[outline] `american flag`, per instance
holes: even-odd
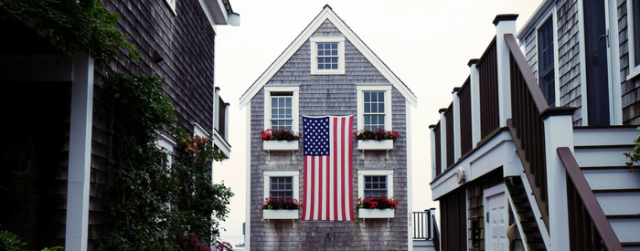
[[[353,178],[352,171],[352,136],[353,116],[339,117],[332,116],[316,117],[309,117],[303,116],[304,162],[304,183],[303,220],[354,221],[352,194],[353,190],[352,183]]]

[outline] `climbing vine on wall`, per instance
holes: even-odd
[[[89,53],[101,67],[107,67],[112,60],[129,58],[138,62],[140,58],[140,52],[125,40],[125,36],[113,26],[119,19],[119,15],[110,13],[102,4],[100,0],[2,0],[0,6],[0,19],[19,19],[42,35],[45,41],[49,41],[56,50],[61,58],[67,58],[77,51],[83,51]]]
[[[99,106],[106,114],[110,114],[113,122],[113,156],[115,163],[110,170],[114,185],[110,191],[108,233],[97,239],[97,250],[167,250],[172,247],[170,240],[174,240],[176,233],[184,234],[193,233],[201,237],[200,241],[208,246],[212,241],[212,235],[218,232],[218,222],[225,219],[229,211],[227,206],[233,193],[222,184],[211,184],[211,162],[225,160],[226,156],[213,147],[207,139],[200,137],[190,138],[181,128],[173,128],[173,110],[167,97],[163,96],[160,90],[163,79],[145,75],[141,76],[113,73],[103,80],[104,87]],[[156,146],[159,136],[158,132],[166,129],[174,132],[174,136],[179,140],[178,153],[174,163],[168,164],[167,153]]]

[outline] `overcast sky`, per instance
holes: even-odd
[[[444,1],[422,0],[320,0],[230,0],[233,10],[241,15],[240,27],[218,26],[215,48],[215,85],[221,88],[220,94],[225,101],[230,103],[230,142],[232,149],[231,158],[221,164],[215,163],[214,180],[230,187],[235,194],[231,201],[231,216],[221,225],[228,230],[220,237],[233,244],[242,243],[242,224],[245,220],[246,196],[246,125],[246,108],[239,111],[239,98],[313,19],[328,3],[336,13],[418,97],[418,108],[412,108],[412,125],[413,191],[413,211],[421,211],[427,208],[437,207],[438,203],[432,201],[428,184],[431,180],[430,139],[428,125],[437,123],[439,118],[438,109],[448,107],[452,99],[451,92],[454,87],[461,86],[469,74],[468,59],[480,57],[495,34],[495,26],[491,23],[497,14],[520,14],[516,24],[518,32],[543,0],[448,0]]]

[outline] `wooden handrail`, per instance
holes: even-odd
[[[591,218],[591,220],[602,240],[605,248],[609,251],[622,251],[623,249],[617,237],[601,207],[583,174],[574,156],[568,147],[558,147],[557,152],[561,161],[565,167],[567,174],[572,182],[577,193],[580,197],[586,210]]]
[[[527,62],[517,43],[513,34],[505,34],[504,37],[507,43],[510,52],[519,69],[526,84],[539,113],[543,115],[543,112],[549,108],[535,77],[532,72],[530,67]]]

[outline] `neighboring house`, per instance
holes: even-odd
[[[447,250],[638,250],[640,246],[640,193],[640,174],[625,166],[626,159],[622,153],[633,149],[640,112],[636,95],[640,60],[640,0],[576,1],[544,1],[518,34],[515,29],[516,15],[498,15],[494,21],[498,33],[481,57],[469,61],[470,75],[462,86],[453,90],[453,101],[449,107],[440,110],[441,117],[438,123],[432,126],[432,199],[440,201],[441,219],[441,249]]]
[[[274,62],[240,98],[240,108],[245,108],[247,113],[247,216],[246,250],[322,250],[325,244],[328,250],[410,250],[409,220],[411,204],[410,199],[411,154],[410,143],[410,106],[416,106],[416,96],[327,5]],[[343,199],[353,206],[342,208],[347,217],[337,216],[337,220],[314,220],[303,219],[303,210],[297,211],[288,219],[270,216],[262,208],[265,197],[285,197],[299,199],[303,204],[306,193],[313,189],[305,189],[304,147],[305,135],[291,147],[271,148],[261,138],[261,130],[285,127],[296,132],[303,132],[303,116],[325,116],[354,116],[353,125],[342,127],[351,132],[366,128],[398,131],[402,136],[390,145],[391,150],[360,150],[356,138],[349,142],[352,152],[345,164],[352,172],[352,179],[344,178],[337,180],[352,184],[352,191],[347,191]],[[399,201],[398,209],[384,218],[368,219],[357,210],[358,198],[372,192],[392,197]],[[365,188],[365,183],[379,185],[377,191]],[[364,110],[373,103],[379,107],[379,111]],[[325,219],[335,217],[330,207]],[[350,214],[354,216],[353,221],[348,221]]]
[[[110,117],[100,112],[96,105],[101,89],[101,79],[105,73],[86,53],[76,53],[70,61],[56,61],[57,52],[48,49],[38,34],[19,22],[1,20],[0,29],[12,36],[3,38],[3,46],[0,52],[0,84],[12,88],[2,92],[0,101],[5,108],[4,138],[0,143],[1,172],[4,178],[10,177],[11,182],[2,184],[2,205],[0,209],[0,228],[14,232],[34,248],[62,246],[67,250],[94,250],[92,238],[106,233],[106,203],[109,193],[110,142]],[[142,54],[141,62],[123,61],[112,62],[113,69],[120,72],[139,74],[144,73],[165,78],[163,90],[171,100],[177,125],[185,129],[188,133],[212,138],[215,145],[229,157],[231,148],[228,139],[228,104],[223,101],[214,85],[214,70],[216,25],[239,25],[239,15],[233,12],[228,0],[146,0],[142,1],[102,0],[104,6],[112,12],[120,12],[120,20],[116,26]],[[162,140],[157,144],[172,151],[175,141],[168,132],[162,132]],[[20,168],[18,173],[8,169],[9,165]]]

